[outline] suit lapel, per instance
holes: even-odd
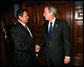
[[[58,20],[56,18],[54,25],[53,30],[57,28],[58,26]]]
[[[26,24],[30,31],[31,31],[31,29],[29,24],[28,23]],[[32,33],[33,32],[31,32],[31,33]]]
[[[56,18],[54,25],[52,32],[52,38],[55,34],[55,30],[56,31],[58,27],[58,23],[59,23],[57,19]]]
[[[16,23],[20,26],[20,27],[22,31],[23,31],[29,35],[31,35],[29,33],[23,25],[19,22]]]
[[[56,19],[54,25],[52,32],[52,37],[54,34],[54,32],[58,27],[59,22],[58,19]],[[48,25],[49,21],[44,23],[46,24],[46,30],[47,31],[45,31],[48,37],[49,37],[48,34]]]
[[[48,37],[48,23],[50,22],[46,22],[46,33]]]

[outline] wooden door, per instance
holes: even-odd
[[[73,55],[73,65],[78,66],[82,66],[83,64],[83,5],[81,3],[80,5],[76,5],[74,8],[74,17],[73,30],[73,53],[72,51]]]

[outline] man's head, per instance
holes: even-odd
[[[44,14],[43,15],[45,18],[45,20],[50,20],[54,17],[56,17],[57,13],[57,11],[55,7],[51,6],[46,6],[44,9]]]
[[[28,21],[29,16],[28,15],[27,11],[25,9],[21,9],[17,11],[17,19],[26,24]]]

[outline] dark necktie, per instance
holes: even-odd
[[[33,37],[31,32],[27,27],[27,25],[25,25],[26,30],[28,31],[31,36],[32,37]]]
[[[25,26],[26,30],[28,31],[26,24]]]
[[[52,22],[50,22],[49,34],[49,37],[51,37],[52,33]]]

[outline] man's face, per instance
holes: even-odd
[[[45,7],[44,10],[44,14],[43,15],[45,18],[45,20],[49,20],[51,16],[51,13],[49,13],[48,7]]]
[[[23,17],[21,16],[19,17],[22,22],[26,24],[28,21],[29,17],[27,12],[25,10],[23,13]]]

